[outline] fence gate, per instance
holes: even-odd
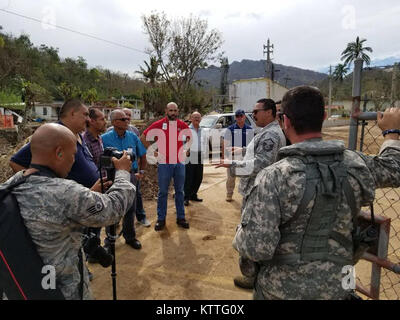
[[[384,189],[377,189],[373,206],[375,217],[375,223],[379,225],[379,239],[377,247],[365,254],[356,266],[357,284],[357,291],[372,299],[400,300],[400,188],[394,189],[386,188]],[[360,112],[359,117],[351,119],[349,139],[349,148],[358,150],[369,155],[375,155],[379,153],[379,149],[383,141],[382,133],[376,123],[377,112]],[[370,207],[362,208],[362,215],[367,220],[371,220]]]

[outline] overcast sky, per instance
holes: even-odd
[[[3,31],[17,36],[23,33],[29,34],[32,42],[36,45],[44,44],[58,48],[62,58],[83,56],[91,67],[100,66],[132,75],[148,58],[144,51],[150,46],[143,31],[141,16],[149,14],[152,10],[163,11],[172,18],[187,17],[190,13],[208,20],[209,28],[220,30],[224,42],[222,48],[230,62],[246,59],[257,60],[264,59],[263,46],[269,37],[274,45],[273,62],[313,70],[319,70],[324,67],[337,64],[340,60],[340,55],[347,43],[359,36],[368,40],[366,44],[374,49],[371,59],[380,59],[392,56],[400,57],[400,0],[264,0],[229,0],[176,1],[172,0],[115,0],[111,1],[103,0],[61,0],[36,0],[32,1],[14,0],[0,0],[0,8],[125,45],[138,50],[130,50],[46,25],[0,11],[0,23],[3,27]]]

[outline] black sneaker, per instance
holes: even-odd
[[[165,226],[165,220],[157,220],[156,224],[154,229],[156,230],[154,231],[159,231],[163,229]]]
[[[189,200],[184,200],[184,204],[185,206],[189,206]]]
[[[127,240],[125,241],[127,245],[128,245],[137,250],[141,249],[142,247],[142,246],[139,240],[135,239],[131,239],[133,240]]]
[[[181,228],[189,229],[189,223],[184,219],[177,219],[177,222],[178,226],[183,227]]]
[[[196,196],[189,199],[192,201],[198,202],[202,202],[204,200],[199,198]]]

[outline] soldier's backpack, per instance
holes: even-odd
[[[373,219],[373,211],[371,211],[372,217],[372,223],[360,224],[354,192],[348,181],[346,168],[342,165],[343,159],[343,148],[337,148],[322,152],[318,150],[295,156],[306,164],[306,181],[305,192],[297,211],[290,221],[280,227],[281,237],[280,243],[293,242],[300,249],[295,253],[275,256],[271,262],[277,264],[294,264],[299,261],[308,262],[319,260],[326,260],[345,265],[352,265],[356,264],[364,252],[376,243],[378,234]],[[351,242],[339,233],[335,232],[333,228],[342,198],[342,191],[344,191],[345,200],[351,208],[353,224],[352,237]],[[315,196],[315,201],[305,231],[299,233],[293,232],[291,225],[296,223],[304,214],[308,205]],[[353,258],[349,259],[339,256],[328,254],[328,239],[333,239],[350,252],[353,251]]]
[[[46,275],[43,271],[44,264],[36,249],[31,237],[24,224],[16,198],[12,193],[12,189],[26,181],[27,175],[4,189],[0,189],[0,300],[4,292],[8,300],[64,300],[63,294],[57,287],[54,289],[45,289],[41,282]]]

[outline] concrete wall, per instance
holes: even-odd
[[[141,110],[139,109],[133,109],[131,110],[132,114],[132,119],[136,120],[140,120],[141,118]]]
[[[283,95],[289,90],[275,82],[265,78],[259,78],[257,79],[252,79],[238,80],[233,82],[229,87],[229,93],[230,101],[232,102],[234,111],[238,109],[243,109],[246,111],[251,111],[258,100],[264,98],[270,98],[275,101],[282,100]]]

